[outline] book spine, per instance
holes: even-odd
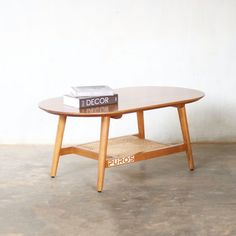
[[[100,96],[96,97],[82,98],[79,99],[80,104],[80,108],[86,108],[98,106],[103,106],[107,105],[114,104],[118,103],[118,94],[115,94],[111,96]]]

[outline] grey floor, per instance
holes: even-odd
[[[195,160],[197,168],[194,172],[188,172],[186,165],[186,161],[184,153],[170,156],[166,158],[160,158],[106,170],[105,187],[103,193],[97,193],[95,189],[97,170],[97,161],[77,157],[72,155],[62,158],[59,165],[58,176],[54,179],[49,178],[49,171],[51,160],[52,146],[0,146],[0,236],[29,236],[40,235],[45,236],[102,235],[111,236],[115,235],[128,236],[139,235],[146,236],[193,235],[207,236],[236,235],[236,144],[193,145]]]

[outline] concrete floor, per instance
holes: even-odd
[[[207,145],[193,145],[195,161],[197,167],[194,172],[188,172],[186,165],[186,161],[184,153],[138,163],[132,165],[106,169],[105,187],[103,193],[97,193],[95,189],[97,169],[97,161],[71,156],[63,157],[59,165],[58,176],[54,179],[49,178],[49,171],[51,160],[52,146],[0,146],[0,236],[32,236],[36,235],[49,236],[67,236],[82,235],[131,236],[136,235],[149,236],[190,235],[211,236],[236,235],[236,144]]]

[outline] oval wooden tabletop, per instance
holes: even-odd
[[[149,110],[164,107],[181,105],[197,101],[203,97],[204,93],[200,91],[186,88],[172,87],[145,86],[143,87],[131,87],[115,89],[115,92],[118,93],[118,104],[80,109],[73,107],[68,106],[63,104],[63,98],[61,97],[53,98],[42,101],[39,105],[40,108],[50,113],[59,115],[78,116],[103,116],[107,115],[114,116],[118,116],[123,114],[128,113],[134,112],[142,110]]]

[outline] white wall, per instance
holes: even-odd
[[[46,98],[64,94],[71,85],[107,84],[115,88],[127,86],[150,85],[168,85],[194,88],[204,91],[206,95],[205,99],[199,102],[188,106],[188,112],[192,141],[236,141],[236,94],[235,89],[236,81],[236,0],[230,0],[119,0],[49,0],[0,0],[0,106],[1,110],[0,125],[0,143],[54,143],[57,118],[38,109],[37,103]],[[176,110],[171,109],[146,112],[147,135],[155,139],[175,141],[180,139]],[[97,138],[99,134],[98,118],[85,119],[71,118],[68,122],[65,138],[65,142],[82,142]],[[136,128],[133,115],[128,115],[120,120],[112,120],[111,127],[111,136],[135,132]]]

